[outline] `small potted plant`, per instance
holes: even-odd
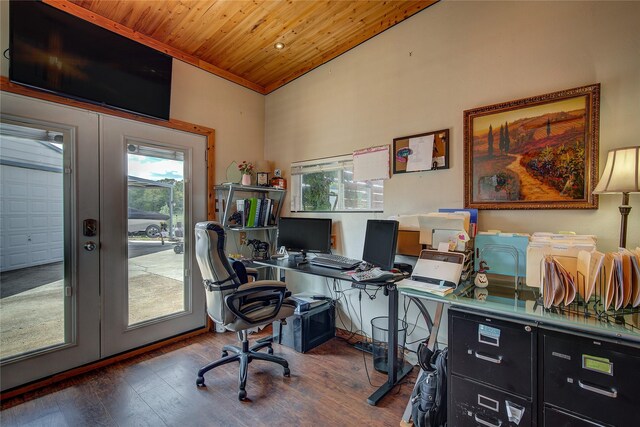
[[[254,168],[254,166],[252,163],[245,161],[241,161],[243,162],[238,165],[238,168],[242,174],[242,182],[241,180],[242,185],[251,185],[251,175]]]

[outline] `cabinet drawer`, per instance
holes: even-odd
[[[607,427],[608,425],[593,422],[559,410],[545,406],[544,411],[544,426],[547,427]]]
[[[536,350],[536,328],[523,324],[509,322],[487,317],[474,315],[454,310],[449,310],[449,360],[451,372],[501,388],[507,391],[532,398],[533,380],[533,363]]]
[[[640,354],[637,349],[599,340],[549,332],[544,332],[543,347],[544,402],[599,421],[619,426],[637,425],[640,413]]]
[[[448,426],[480,426],[493,427],[520,426],[532,426],[532,407],[530,401],[486,385],[451,375],[451,397],[448,408]]]

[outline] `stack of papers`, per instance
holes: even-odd
[[[567,235],[547,233],[534,233],[531,238],[527,248],[526,261],[526,285],[530,287],[540,287],[544,293],[542,283],[544,272],[543,266],[545,255],[553,256],[555,260],[559,263],[575,278],[577,275],[578,252],[582,251],[593,252],[596,248],[596,243],[595,236],[583,235]]]
[[[605,311],[611,308],[617,310],[630,306],[633,307],[640,305],[640,247],[633,251],[622,249],[618,252],[610,253],[605,254],[605,269],[606,275],[605,279],[604,302]]]
[[[396,283],[397,288],[402,289],[410,289],[428,293],[440,296],[445,296],[453,292],[455,288],[448,286],[444,286],[444,284],[437,285],[435,284],[409,279],[404,279]]]

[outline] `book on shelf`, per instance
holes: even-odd
[[[255,222],[257,205],[257,199],[255,198],[250,198],[249,201],[249,211],[247,223],[247,227],[253,227],[255,226]]]
[[[262,226],[268,226],[269,224],[270,210],[271,212],[272,199],[268,198],[266,199],[265,200],[265,205],[263,211],[262,209],[261,222]]]
[[[267,224],[270,225],[276,225],[277,221],[276,220],[276,216],[278,212],[278,209],[280,201],[273,198],[270,210],[267,214],[268,214],[268,219]]]

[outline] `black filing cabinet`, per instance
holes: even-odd
[[[463,426],[507,427],[511,426],[579,427],[610,426],[624,427],[640,426],[640,345],[539,323],[529,322],[453,307],[449,310],[448,425],[452,427]]]
[[[449,311],[449,383],[448,418],[450,426],[528,426],[537,425],[536,394],[537,386],[536,369],[537,337],[538,331],[534,324],[508,320],[471,313],[451,307]]]
[[[542,340],[541,370],[543,374],[543,383],[544,417],[546,426],[583,426],[595,425],[636,426],[640,425],[640,350],[624,344],[613,342],[597,337],[571,335],[564,332],[545,330],[541,336]]]

